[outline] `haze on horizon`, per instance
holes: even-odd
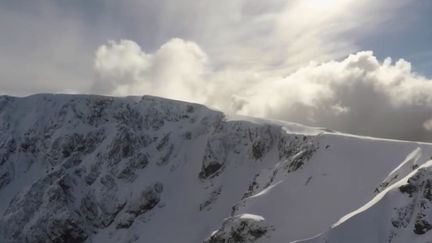
[[[21,96],[39,93],[84,93],[123,96],[147,94],[200,103],[231,113],[292,121],[358,134],[399,139],[432,141],[432,33],[430,29],[432,2],[425,0],[412,1],[406,0],[385,1],[381,0],[290,0],[239,0],[203,1],[183,0],[177,1],[125,0],[62,1],[56,0],[16,1],[6,0],[0,2],[0,74],[0,94]]]

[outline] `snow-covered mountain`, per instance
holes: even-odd
[[[36,95],[23,98],[0,96],[0,242],[125,242],[180,243],[267,242],[272,243],[295,242],[425,242],[432,240],[432,162],[428,162],[432,154],[432,144],[388,140],[355,136],[284,122],[263,120],[241,117],[230,117],[200,105],[147,96],[120,98],[78,95]]]
[[[310,239],[296,242],[310,243],[327,242],[344,242],[349,238],[352,243],[371,242],[398,242],[402,243],[411,242],[432,242],[432,200],[432,161],[428,161],[398,181],[381,192],[373,199],[362,207],[348,214],[342,218],[326,232]]]

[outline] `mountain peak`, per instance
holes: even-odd
[[[334,222],[377,197],[393,191],[408,201],[426,191],[419,183],[396,189],[402,179],[428,169],[432,148],[430,144],[358,137],[288,122],[229,116],[201,105],[149,96],[137,97],[115,97],[84,95],[58,95],[43,94],[20,98],[0,96],[0,227],[0,242],[185,242],[289,242],[310,237],[326,231]],[[430,220],[420,214],[429,215],[429,211],[422,211],[413,222],[418,222],[414,229],[427,235]]]

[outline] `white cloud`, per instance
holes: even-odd
[[[97,71],[98,79],[101,83],[97,83],[93,86],[96,92],[117,94],[120,95],[129,93],[134,89],[136,85],[147,86],[149,81],[145,79],[145,77],[151,65],[152,57],[142,51],[139,45],[132,41],[128,40],[122,40],[118,43],[112,41],[105,45],[100,46],[96,52],[95,63],[95,70]],[[139,79],[139,84],[136,83]]]
[[[68,1],[35,0],[25,4],[20,1],[0,1],[0,30],[8,35],[0,35],[0,51],[3,55],[0,59],[0,91],[12,95],[25,95],[40,92],[58,92],[75,91],[80,93],[89,92],[89,81],[92,69],[91,62],[94,49],[107,40],[127,38],[135,40],[144,50],[154,53],[159,46],[174,37],[191,40],[199,44],[212,58],[212,67],[219,70],[247,70],[252,73],[267,71],[266,76],[277,76],[286,75],[312,60],[324,61],[345,55],[357,49],[359,37],[366,38],[377,31],[369,27],[383,27],[380,23],[390,15],[398,17],[395,5],[405,0],[396,0],[389,4],[383,0],[365,0],[361,1],[345,0],[220,0],[216,1],[172,0],[148,1],[144,0]],[[129,93],[123,88],[119,86],[118,92]],[[398,25],[408,19],[404,17],[398,21]],[[230,73],[225,76],[239,75]],[[18,72],[15,67],[20,67]]]
[[[428,128],[426,121],[432,116],[432,81],[427,79],[412,72],[410,64],[402,59],[394,63],[389,58],[380,63],[372,52],[358,52],[341,61],[332,61],[317,65],[313,64],[299,69],[285,78],[266,83],[262,83],[251,89],[256,90],[255,95],[243,98],[249,101],[240,112],[246,114],[257,114],[261,116],[296,121],[312,125],[322,126],[353,133],[404,139],[422,139],[431,138],[431,134],[423,128]]]
[[[94,84],[95,91],[116,95],[139,94],[149,94],[202,103],[233,113],[294,121],[319,126],[324,126],[337,130],[368,135],[408,139],[428,139],[432,137],[429,133],[432,113],[432,81],[412,72],[410,63],[402,59],[395,62],[388,58],[381,62],[369,51],[355,53],[340,61],[330,61],[319,64],[312,63],[297,70],[284,77],[269,76],[267,72],[260,72],[256,70],[228,69],[221,71],[213,67],[206,54],[197,44],[179,39],[172,39],[163,45],[153,54],[145,54],[136,43],[129,41],[112,42],[99,48],[96,55],[95,65],[99,80]]]
[[[207,57],[197,44],[187,41],[181,39],[175,38],[162,45],[154,54],[146,54],[135,42],[128,40],[122,40],[118,42],[110,41],[107,45],[103,45],[98,48],[95,59],[95,68],[97,76],[97,80],[93,86],[92,92],[105,94],[124,95],[137,95],[145,93],[177,99],[202,101],[206,95],[205,85],[201,83],[207,71]]]

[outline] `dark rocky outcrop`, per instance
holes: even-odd
[[[242,243],[252,243],[268,234],[272,227],[266,224],[263,218],[255,215],[237,215],[229,218],[224,221],[221,228],[214,232],[204,243],[227,243],[231,242]]]

